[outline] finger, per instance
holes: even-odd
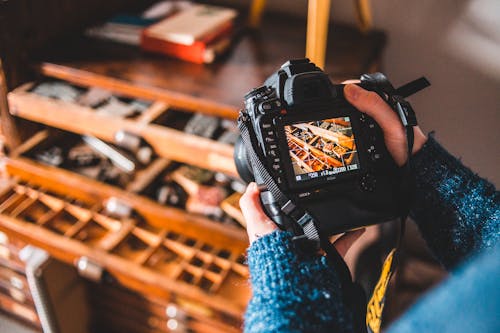
[[[270,222],[273,223],[269,217],[265,214],[260,202],[259,191],[255,183],[250,183],[247,188],[240,200],[240,207],[248,227],[249,229],[251,225],[260,224],[266,224]]]
[[[358,79],[348,79],[350,80],[346,80],[341,83],[343,84],[353,84],[360,83],[360,80]]]
[[[363,229],[359,229],[354,231],[347,232],[333,243],[337,251],[340,255],[342,257],[344,257],[352,245],[365,231],[364,227]]]
[[[366,90],[354,84],[349,84],[344,87],[344,94],[349,103],[350,103],[359,110],[365,113],[374,119],[384,131],[396,128],[398,128],[393,126],[402,126],[397,116],[391,108],[383,101],[381,97],[374,92]]]

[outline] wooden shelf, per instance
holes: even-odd
[[[268,15],[264,20],[259,32],[244,32],[236,40],[232,49],[227,55],[211,65],[198,65],[163,56],[148,54],[134,47],[82,37],[59,43],[48,47],[45,57],[40,58],[39,69],[42,74],[66,80],[77,84],[98,86],[131,96],[167,102],[172,106],[234,119],[242,105],[244,94],[254,87],[261,85],[265,79],[269,75],[288,59],[303,58],[305,51],[306,21],[281,15]],[[380,31],[373,31],[367,34],[360,33],[355,27],[332,25],[328,37],[327,62],[324,68],[335,82],[350,78],[356,78],[361,74],[376,70],[385,40],[385,34]]]

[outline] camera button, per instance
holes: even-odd
[[[376,187],[376,179],[372,174],[368,173],[366,174],[364,174],[360,179],[360,183],[359,183],[361,190],[368,192],[374,192]]]
[[[260,111],[264,113],[269,111],[273,109],[271,102],[267,101],[266,102],[262,102],[259,106]]]
[[[263,86],[258,87],[253,89],[248,93],[246,94],[244,98],[247,99],[257,96],[258,97],[262,96],[262,92],[263,93],[267,91],[267,87],[263,85]]]
[[[271,157],[275,157],[278,156],[277,151],[273,149],[269,150],[268,151],[268,155],[273,156]]]

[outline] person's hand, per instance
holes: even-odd
[[[260,193],[256,184],[257,183],[251,182],[247,187],[246,191],[240,199],[239,204],[246,222],[246,226],[250,244],[252,244],[256,239],[279,229],[277,225],[266,215],[262,208],[259,195]]]
[[[347,84],[344,88],[344,94],[349,103],[350,103],[360,111],[365,113],[374,119],[382,129],[387,149],[388,149],[397,165],[401,166],[405,164],[407,160],[407,143],[404,128],[397,114],[374,92],[366,90],[354,84]],[[427,138],[418,126],[414,126],[414,137],[415,137],[412,154],[420,150],[427,140]]]
[[[250,183],[247,188],[239,203],[243,214],[247,224],[247,231],[250,243],[251,244],[258,238],[279,229],[277,225],[266,215],[262,208],[259,196],[259,191],[257,185],[254,183]],[[359,229],[354,231],[348,232],[336,240],[333,244],[341,256],[344,257],[344,256],[351,246],[363,233],[365,229]]]

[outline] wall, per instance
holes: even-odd
[[[416,110],[422,128],[426,131],[435,131],[437,139],[456,156],[461,157],[463,162],[498,186],[500,182],[500,151],[499,147],[500,137],[500,57],[500,0],[421,0],[417,1],[385,0],[371,0],[375,27],[385,30],[388,35],[388,43],[384,57],[384,67],[386,73],[397,86],[424,74],[431,81],[432,86],[411,99]],[[339,22],[355,22],[354,0],[332,0],[332,20]],[[307,11],[307,1],[268,0],[269,9],[275,9],[301,15]]]
[[[373,11],[376,26],[387,30],[389,34],[389,43],[385,54],[384,63],[387,73],[396,83],[401,83],[424,74],[431,80],[432,87],[411,99],[417,111],[422,128],[427,131],[434,130],[439,141],[454,154],[461,157],[464,163],[499,186],[500,182],[499,164],[500,160],[500,130],[500,38],[500,2],[495,0],[456,1],[452,0],[433,1],[429,0],[411,1],[379,0]],[[479,42],[485,35],[492,45]]]

